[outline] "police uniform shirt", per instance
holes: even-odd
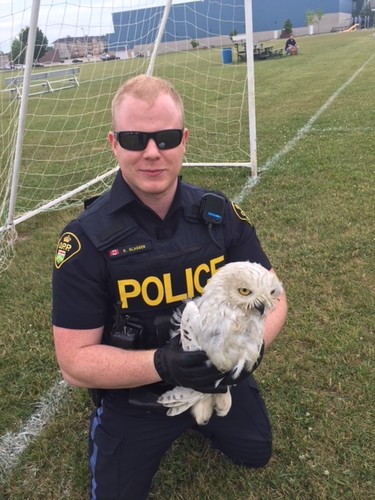
[[[56,251],[53,278],[53,308],[52,319],[55,326],[71,329],[88,329],[97,328],[107,324],[114,310],[112,285],[107,261],[85,233],[78,219],[66,226],[60,238]],[[184,190],[199,190],[203,194],[208,192],[179,181],[177,191],[171,207],[165,219],[161,220],[154,212],[140,201],[125,182],[119,170],[108,196],[108,210],[110,214],[128,213],[140,228],[149,235],[150,240],[156,246],[165,240],[173,238],[183,216],[183,205],[182,201]],[[257,262],[270,270],[271,265],[258,240],[255,229],[244,212],[235,203],[226,202],[221,229],[223,233],[225,250],[225,262],[246,261]]]

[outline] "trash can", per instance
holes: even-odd
[[[231,64],[232,62],[232,49],[230,48],[223,48],[222,51],[222,63],[225,64]]]

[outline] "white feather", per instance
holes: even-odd
[[[176,314],[173,319],[179,326],[183,350],[204,350],[212,363],[222,372],[231,372],[235,380],[245,367],[250,372],[258,359],[263,343],[263,333],[265,316],[273,309],[275,302],[283,290],[281,283],[274,274],[258,264],[247,262],[233,262],[225,265],[210,279],[204,289],[203,295],[187,302],[182,314]],[[229,390],[226,394],[203,394],[191,389],[177,387],[160,396],[157,401],[170,409],[167,414],[172,416],[183,412],[190,408],[198,424],[205,424],[210,419],[214,409],[219,416],[227,415],[231,405],[231,398]]]

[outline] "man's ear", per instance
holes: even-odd
[[[110,131],[107,136],[108,143],[109,143],[112,149],[114,155],[117,156],[117,152],[118,144],[115,138],[113,131]]]
[[[185,144],[188,138],[189,134],[189,130],[186,128],[184,128],[183,132],[183,136],[182,141],[185,146]]]

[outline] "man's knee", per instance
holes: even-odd
[[[266,441],[258,444],[254,443],[246,450],[238,450],[234,453],[226,454],[236,465],[241,465],[250,469],[258,469],[267,465],[271,458],[272,454],[272,441]]]
[[[235,460],[235,462],[246,467],[251,468],[260,468],[266,466],[269,462],[271,458],[272,454],[272,442],[265,442],[257,446],[255,446],[250,449],[247,454],[242,456],[239,461]]]
[[[233,462],[237,465],[241,465],[250,468],[260,468],[266,466],[270,460],[272,455],[272,439],[266,439],[260,440],[253,440],[246,442],[237,442],[237,446],[230,445],[229,443],[217,442],[213,441],[213,446],[223,453]]]

